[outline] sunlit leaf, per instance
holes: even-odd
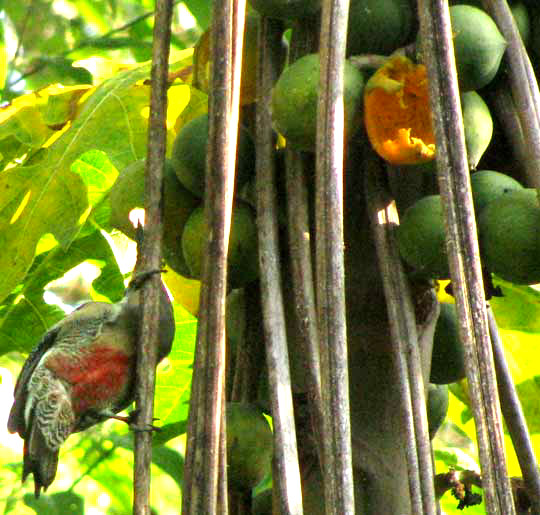
[[[80,106],[79,101],[84,94],[89,92],[92,87],[87,85],[77,86],[69,86],[53,85],[40,92],[43,95],[47,95],[47,101],[46,105],[42,110],[43,117],[44,121],[49,127],[60,126],[66,123],[75,117]]]
[[[3,251],[0,257],[0,269],[10,270],[0,285],[0,299],[5,297],[22,279],[32,263],[37,243],[45,233],[52,233],[58,242],[65,248],[73,241],[91,212],[92,204],[97,199],[88,197],[88,189],[93,186],[88,180],[88,174],[77,175],[71,171],[72,163],[89,150],[98,150],[106,154],[112,166],[108,170],[121,169],[146,154],[150,88],[148,82],[149,64],[135,69],[119,73],[96,88],[86,96],[77,116],[67,128],[52,142],[39,163],[28,166],[19,166],[4,172],[0,178],[0,241]],[[171,117],[168,138],[170,143],[174,135],[173,126],[180,112],[191,105],[191,88],[184,84],[179,84],[168,88]],[[172,70],[184,68],[190,61],[192,52],[187,52],[185,59],[172,66]],[[200,105],[199,97],[195,94],[195,102]],[[34,114],[41,114],[32,105]]]
[[[4,21],[5,18],[3,10],[3,1],[0,5],[0,90],[4,88],[5,81],[6,81],[8,65],[8,60],[5,40]]]
[[[0,140],[12,136],[25,145],[32,147],[39,147],[49,139],[53,132],[47,125],[43,117],[41,110],[46,104],[48,98],[40,96],[37,92],[17,98],[7,106],[0,108]]]
[[[178,302],[185,309],[195,317],[197,314],[199,305],[200,289],[200,281],[186,278],[176,273],[167,266],[167,272],[163,277],[164,282],[173,295],[176,302]]]
[[[95,206],[103,199],[110,188],[114,183],[119,173],[112,164],[104,152],[97,150],[90,150],[81,155],[71,166],[71,170],[81,176],[87,186],[88,196],[88,200],[91,205]]]
[[[459,460],[455,452],[439,450],[435,450],[434,455],[435,459],[443,462],[446,467],[451,468],[457,469]]]
[[[191,13],[196,19],[199,26],[204,30],[209,27],[211,19],[211,3],[205,0],[185,0],[184,3]]]
[[[111,508],[120,509],[119,513],[131,513],[131,508],[133,487],[132,478],[132,467],[133,461],[132,456],[132,452],[124,449],[116,449],[112,456],[108,456],[106,460],[102,461],[97,467],[92,470],[90,476],[93,480],[98,482],[109,495],[112,501]]]
[[[47,252],[40,254],[35,260],[24,282],[15,294],[8,297],[4,305],[0,307],[0,355],[12,351],[29,352],[38,342],[48,328],[65,316],[64,312],[56,306],[47,304],[43,298],[43,289],[50,282],[61,277],[67,272],[82,262],[91,260],[101,267],[101,274],[93,282],[93,287],[101,294],[108,297],[113,301],[118,301],[122,297],[124,289],[123,278],[107,240],[96,230],[90,236],[76,240],[67,252],[57,246]]]
[[[155,437],[153,438],[152,453],[152,463],[156,465],[169,475],[177,484],[181,490],[183,483],[184,457],[179,452],[163,445],[155,445]],[[119,439],[119,445],[129,450],[133,451],[133,438],[123,438]]]
[[[26,505],[35,510],[36,514],[41,515],[84,515],[84,498],[71,491],[58,492],[35,499],[33,494],[25,494],[24,501]]]
[[[523,408],[529,431],[532,433],[540,433],[540,404],[538,400],[540,397],[540,376],[535,377],[516,385],[517,392]]]
[[[155,401],[155,415],[164,425],[173,423],[182,422],[187,419],[190,392],[197,320],[181,307],[175,303],[176,335],[172,351],[167,360],[158,367]]]
[[[499,328],[517,330],[533,333],[540,333],[540,292],[530,286],[518,285],[508,282],[498,278],[494,278],[495,285],[501,287],[503,297],[495,297],[490,300],[490,304],[494,312]]]

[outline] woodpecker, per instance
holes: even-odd
[[[135,387],[136,346],[139,332],[140,312],[139,303],[141,286],[147,278],[161,271],[153,271],[134,275],[119,303],[89,302],[81,306],[51,328],[28,357],[17,380],[14,392],[14,401],[8,420],[8,431],[18,433],[24,441],[22,482],[33,473],[36,499],[53,481],[56,474],[60,447],[70,434],[84,430],[115,415],[126,408],[134,401]],[[171,350],[175,327],[172,306],[162,283],[161,290],[158,353],[158,360],[162,360]]]

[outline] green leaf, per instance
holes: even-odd
[[[194,355],[197,320],[175,302],[174,306],[175,312],[176,333],[172,351],[167,360],[161,363],[158,370],[155,399],[155,415],[164,424],[181,423],[187,420],[191,384],[192,366]],[[183,426],[176,426],[180,431]],[[182,433],[170,435],[172,437]]]
[[[84,498],[71,491],[58,492],[35,499],[34,494],[24,494],[24,500],[25,504],[34,510],[38,515],[84,515]]]
[[[81,176],[87,186],[89,204],[95,206],[102,200],[115,181],[118,176],[118,172],[109,160],[107,156],[104,152],[97,150],[90,150],[81,155],[71,166],[71,170]]]
[[[46,67],[48,68],[48,73],[52,75],[51,79],[56,79],[55,82],[61,81],[65,84],[92,84],[93,80],[92,74],[85,68],[76,65],[76,61],[62,56],[52,56],[50,57],[41,55],[36,61],[34,65]]]
[[[140,41],[145,40],[150,41],[152,40],[153,31],[148,20],[142,20],[129,28],[129,33],[131,37]],[[152,55],[151,47],[145,46],[141,47],[136,45],[131,48],[131,51],[138,62],[146,61],[151,59]]]
[[[81,98],[92,88],[88,85],[70,86],[66,87],[58,85],[54,85],[40,91],[41,96],[48,95],[46,105],[41,111],[44,121],[48,127],[62,126],[76,116],[77,111],[80,107],[79,102]]]
[[[494,277],[494,284],[501,287],[503,295],[502,297],[493,297],[490,301],[499,328],[517,330],[527,332],[536,333],[540,333],[540,292],[530,286],[518,285]]]
[[[169,475],[177,484],[180,489],[182,489],[183,483],[184,461],[183,457],[179,452],[164,446],[153,446],[152,451],[152,462]]]
[[[443,462],[446,467],[451,468],[457,468],[458,464],[458,458],[455,452],[438,450],[434,450],[434,455],[435,459]]]
[[[100,37],[83,42],[85,47],[91,47],[99,49],[107,49],[130,48],[130,47],[137,48],[151,48],[152,44],[149,42],[142,41],[138,39],[130,37]]]
[[[40,161],[28,166],[19,166],[5,171],[0,177],[0,241],[3,251],[0,257],[0,269],[9,271],[0,284],[0,299],[4,299],[23,278],[31,265],[39,239],[46,233],[52,233],[58,242],[66,249],[78,234],[89,215],[93,204],[102,195],[87,197],[94,186],[89,174],[76,174],[72,172],[72,164],[88,151],[97,150],[106,154],[113,167],[119,170],[146,154],[150,88],[147,81],[151,65],[147,65],[119,73],[85,95],[79,106],[76,118],[60,134],[56,135]],[[169,142],[174,137],[173,124],[181,112],[192,103],[192,97],[199,102],[199,94],[192,95],[190,85],[179,84],[169,88]],[[184,58],[171,67],[171,71],[183,69],[191,63],[191,52],[186,52]],[[104,182],[112,180],[109,174]],[[34,114],[40,110],[33,106]]]
[[[67,252],[58,246],[37,256],[25,280],[17,290],[9,296],[0,308],[0,355],[15,350],[28,353],[39,341],[47,329],[64,317],[65,313],[57,307],[46,303],[43,298],[44,289],[47,284],[61,277],[68,271],[85,261],[92,261],[101,267],[101,273],[93,282],[94,289],[99,293],[108,297],[113,301],[118,301],[123,296],[124,288],[123,278],[108,242],[98,230],[88,236],[75,241]]]
[[[457,507],[459,502],[449,491],[442,496],[440,503],[444,514],[449,515],[486,515],[486,509],[484,501],[481,504],[470,507],[467,507],[465,511],[458,510]],[[482,495],[482,491],[473,487],[473,492]]]
[[[5,167],[8,163],[12,162],[15,158],[20,158],[29,151],[29,147],[19,141],[15,136],[9,136],[3,139],[0,139],[0,169]]]
[[[210,25],[211,19],[211,2],[204,0],[185,0],[184,2],[186,6],[192,14],[196,19],[198,24],[203,30],[207,29]]]
[[[133,486],[131,473],[133,460],[132,453],[122,449],[116,449],[113,455],[104,460],[95,468],[91,471],[90,476],[93,480],[101,484],[111,497],[112,503],[109,509],[116,508],[120,509],[119,513],[130,513],[131,509]]]
[[[12,136],[25,145],[37,148],[44,144],[51,136],[53,132],[47,125],[43,117],[41,110],[46,104],[46,98],[36,93],[32,93],[15,99],[8,105],[0,109],[0,140]]]
[[[152,443],[156,446],[163,445],[174,438],[175,438],[187,432],[187,419],[181,422],[170,423],[160,427],[159,430],[153,437]]]
[[[4,24],[5,18],[5,14],[3,10],[3,2],[0,2],[0,89],[1,91],[4,87],[7,75],[8,65],[8,59],[5,40]]]
[[[521,403],[530,433],[540,433],[540,404],[538,400],[540,396],[540,375],[520,383],[515,386]]]
[[[39,239],[47,233],[52,233],[57,240],[66,248],[80,230],[88,203],[85,185],[79,176],[69,171],[57,170],[48,165],[37,164],[32,166],[21,166],[3,172],[0,176],[0,244],[3,249],[0,259],[0,269],[5,271],[4,278],[0,285],[0,300],[5,298],[24,277],[31,265]]]

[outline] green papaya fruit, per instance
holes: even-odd
[[[415,269],[417,273],[423,277],[440,279],[449,278],[449,272],[445,238],[445,233],[441,200],[440,195],[430,195],[420,199],[406,210],[397,229],[397,238],[399,250],[403,259]]]
[[[238,288],[258,278],[258,248],[257,231],[254,211],[246,202],[236,201],[233,207],[232,213],[228,255],[228,283],[231,288]],[[209,230],[206,223],[203,206],[199,206],[192,212],[184,227],[181,241],[184,258],[192,276],[197,279],[201,279],[203,256],[209,236]]]
[[[205,184],[205,173],[208,139],[208,114],[204,113],[190,121],[180,129],[174,141],[171,154],[171,162],[178,178],[182,185],[195,195],[201,198],[204,196]],[[238,138],[235,185],[240,186],[255,174],[255,150],[253,142],[246,129],[239,127]]]
[[[271,472],[271,466],[273,451],[273,435],[270,426],[262,413],[252,404],[229,402],[226,407],[227,441],[227,472],[229,486],[235,490],[244,491],[255,487],[265,476]]]
[[[488,107],[480,95],[474,91],[470,91],[461,94],[461,103],[469,168],[475,170],[480,160],[490,143],[493,133],[493,121]]]
[[[447,415],[449,404],[449,393],[447,385],[437,385],[431,384],[428,386],[427,403],[427,408],[428,428],[430,439],[433,439],[435,435],[442,425]]]
[[[440,306],[440,313],[437,321],[433,343],[430,378],[430,382],[436,384],[449,384],[460,380],[465,377],[465,353],[463,345],[459,337],[457,316],[454,304],[442,303]]]
[[[489,203],[501,196],[513,191],[522,190],[523,186],[519,182],[507,175],[496,171],[488,170],[482,170],[471,173],[471,186],[476,216],[478,217]]]
[[[408,42],[413,28],[415,15],[414,10],[409,0],[352,0],[349,9],[349,20],[347,38],[347,55],[374,54],[388,55]]]
[[[490,271],[498,275],[503,279],[518,284],[536,284],[540,282],[540,206],[536,189],[525,188],[501,196],[488,204],[482,212],[478,223],[482,255],[485,263]]]
[[[495,76],[499,68],[501,60],[506,48],[506,42],[492,18],[485,11],[469,5],[455,5],[450,8],[450,12],[455,56],[459,85],[462,91],[477,90],[487,85]]]
[[[515,20],[524,44],[527,45],[530,37],[530,24],[529,15],[526,4],[527,2],[511,2],[510,8]],[[457,5],[464,4],[473,6],[478,8],[484,10],[481,0],[452,0],[449,5]],[[536,2],[536,0],[531,0],[532,2]]]
[[[175,271],[185,277],[189,277],[189,271],[184,259],[180,243],[184,226],[191,213],[201,202],[185,188],[181,185],[176,176],[174,168],[169,160],[166,160],[164,170],[163,207],[163,255],[168,265]],[[129,217],[132,210],[138,208],[144,208],[145,164],[145,160],[141,159],[133,163],[121,171],[109,194],[109,201],[111,209],[110,223],[114,228],[118,229],[130,238],[135,239],[135,229]]]
[[[318,54],[309,54],[299,59],[283,71],[274,87],[272,96],[273,120],[275,127],[287,140],[287,144],[296,149],[301,150],[314,151],[316,144],[317,112],[318,95],[320,90],[319,83],[320,62]],[[343,95],[345,118],[345,137],[350,138],[358,128],[361,122],[360,113],[364,83],[363,74],[346,61],[344,76],[344,90]]]

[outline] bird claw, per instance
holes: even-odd
[[[128,416],[118,416],[118,415],[111,417],[117,420],[127,423],[130,429],[135,432],[157,432],[161,431],[161,428],[151,424],[144,426],[139,426],[136,421],[138,414],[138,409],[130,412]],[[154,421],[160,419],[154,417],[152,420]]]
[[[136,433],[148,432],[152,433],[155,432],[160,432],[162,428],[150,424],[145,427],[139,426],[135,424],[130,424],[130,430],[131,430]]]
[[[153,269],[148,271],[140,273],[132,277],[128,287],[131,288],[139,289],[148,279],[154,275],[159,274],[165,273],[167,271],[164,269]]]

